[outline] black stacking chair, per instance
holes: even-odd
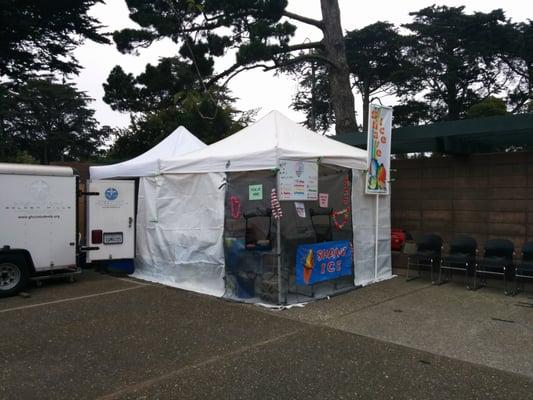
[[[244,291],[247,292],[247,296],[255,296],[255,281],[258,276],[263,276],[265,272],[265,258],[274,254],[273,250],[272,235],[272,208],[256,208],[255,210],[247,211],[242,214],[245,220],[245,251],[240,268],[236,274],[238,284],[245,288]]]
[[[522,291],[525,285],[524,280],[529,279],[533,279],[533,241],[529,241],[525,242],[522,248],[522,256],[521,261],[515,268],[515,293],[519,293],[519,283],[522,282]]]
[[[506,295],[509,294],[507,287],[508,280],[510,280],[512,271],[514,250],[514,245],[510,240],[504,239],[494,239],[486,241],[484,248],[484,255],[482,259],[477,261],[474,271],[474,290],[478,289],[477,282],[477,276],[480,275],[486,280],[486,276],[501,276],[504,280],[504,290]]]
[[[316,242],[324,242],[332,240],[332,218],[333,208],[317,208],[319,209],[310,208],[309,212],[312,225],[316,238]],[[318,221],[323,220],[327,216],[327,224],[319,224]]]
[[[450,241],[450,250],[448,255],[441,258],[439,273],[439,284],[442,284],[442,271],[444,270],[449,272],[449,280],[451,278],[453,271],[460,271],[464,273],[465,279],[465,285],[469,290],[469,276],[475,267],[477,248],[477,244],[476,240],[469,236],[459,235]]]
[[[417,249],[416,253],[408,256],[407,271],[407,276],[406,280],[409,281],[420,277],[421,267],[429,267],[430,269],[431,282],[434,283],[433,274],[433,268],[436,263],[440,262],[442,246],[442,238],[435,234],[425,234],[416,243]],[[410,278],[409,273],[411,267],[417,267],[418,271],[418,276]]]
[[[255,210],[242,213],[245,220],[245,244],[247,250],[259,250],[268,251],[272,249],[271,227],[272,225],[272,208],[258,208]]]

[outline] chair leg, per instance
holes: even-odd
[[[518,270],[517,266],[516,268],[515,266],[514,275],[514,294],[512,295],[516,295],[518,294],[520,290],[519,285],[519,280],[517,276]]]
[[[441,285],[442,283],[442,259],[441,262],[439,264],[439,272],[438,285]]]
[[[418,268],[418,276],[413,277],[409,277],[409,273],[411,265],[411,260],[412,259],[408,258],[408,264],[406,280],[407,282],[418,278],[420,275],[420,268],[418,264],[417,262]]]
[[[512,265],[508,270],[510,275],[511,281],[512,282],[509,282],[511,285],[512,286],[514,286],[514,289],[513,289],[509,292],[507,294],[514,297],[517,293],[516,286],[517,277],[516,276],[516,268],[513,269]],[[506,279],[505,275],[504,274],[504,279]],[[513,282],[514,280],[514,285],[512,285]],[[504,270],[507,271],[507,270],[508,269]]]
[[[474,281],[473,290],[476,291],[478,289],[477,284],[477,268],[475,268],[474,271]]]
[[[434,279],[434,273],[433,275],[434,269],[434,265],[435,263],[433,259],[431,259],[430,262],[430,274],[431,284],[433,285],[437,284],[436,283]]]
[[[504,266],[504,272],[503,276],[504,280],[504,293],[506,296],[510,294],[509,293],[507,289],[507,272]]]
[[[515,275],[514,280],[514,288],[512,294],[513,297],[517,295],[519,293],[518,280],[518,279]]]

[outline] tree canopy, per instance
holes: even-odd
[[[366,130],[370,100],[384,94],[393,94],[399,92],[416,74],[416,69],[406,56],[409,40],[399,34],[397,30],[392,24],[380,21],[360,29],[347,32],[345,38],[347,59],[352,85],[360,95],[363,103],[363,130]],[[318,121],[316,128],[326,132],[335,121],[330,102],[330,96],[327,90],[328,75],[325,67],[316,66],[311,63],[296,66],[288,71],[295,74],[299,81],[299,90],[292,103],[294,109],[305,113],[307,117],[305,123],[308,127],[313,127],[311,121]]]
[[[213,65],[215,58],[234,52],[235,62],[225,70],[213,74],[206,82],[207,87],[214,84],[222,85],[238,73],[253,68],[261,68],[266,71],[281,68],[307,60],[313,60],[328,65],[329,91],[336,94],[330,100],[336,116],[337,131],[353,131],[356,127],[353,95],[350,90],[348,72],[340,22],[340,13],[337,0],[321,0],[322,21],[288,12],[286,0],[248,0],[230,1],[208,0],[157,0],[149,2],[142,0],[127,0],[131,19],[140,25],[140,29],[125,29],[114,33],[113,37],[118,49],[123,52],[133,52],[140,47],[146,47],[157,40],[168,38],[181,45],[180,56],[191,61],[200,68]],[[296,29],[295,21],[310,25],[322,31],[324,38],[316,42],[290,43]],[[299,52],[305,49],[314,50],[306,55]],[[201,79],[206,78],[199,72]]]
[[[97,122],[94,118],[94,111],[88,107],[91,101],[83,92],[75,88],[73,84],[55,82],[51,79],[41,79],[30,80],[20,85],[4,85],[0,98],[2,133],[4,137],[3,146],[0,153],[3,159],[11,158],[22,149],[35,159],[45,164],[51,161],[66,160],[84,160],[96,155],[109,133],[109,127],[99,128]]]
[[[501,113],[488,105],[494,105],[493,96],[499,96],[498,105],[504,104],[511,112],[526,112],[533,109],[533,22],[512,23],[500,9],[485,13],[480,12],[466,13],[463,7],[431,6],[412,13],[413,21],[402,26],[408,30],[403,35],[390,23],[378,22],[347,33],[345,37],[347,58],[353,87],[361,97],[363,105],[363,114],[367,116],[368,104],[372,98],[393,95],[399,100],[394,110],[394,125],[400,126],[431,122],[446,119],[461,119],[473,114],[468,111],[483,108],[483,113]],[[300,88],[292,103],[293,108],[306,113],[308,126],[310,120],[320,121],[319,129],[326,130],[334,121],[329,111],[330,97],[328,92],[318,91],[311,97],[311,89],[327,78],[317,68],[314,74],[315,78],[311,77],[311,63],[293,69],[300,80]]]
[[[88,15],[88,9],[103,0],[77,0],[61,1],[31,0],[0,0],[0,74],[19,80],[28,75],[44,72],[77,73],[80,67],[71,51],[85,39],[89,39],[101,43],[109,43],[105,35],[100,32],[101,27],[98,21]]]
[[[37,160],[43,163],[58,160],[79,160],[95,155],[109,132],[109,128],[99,128],[89,106],[90,100],[85,93],[78,91],[73,84],[59,83],[54,79],[54,75],[77,75],[81,67],[72,53],[86,38],[99,43],[110,43],[98,21],[89,15],[89,8],[103,0],[46,1],[42,0],[0,0],[0,75],[2,81],[0,85],[0,158],[4,161],[28,162]]]
[[[504,101],[496,97],[490,96],[478,103],[473,105],[468,109],[467,114],[467,118],[476,118],[493,116],[502,115],[507,115],[507,110],[506,105]]]
[[[412,20],[401,27],[382,21],[344,33],[341,26],[338,0],[320,0],[322,19],[314,19],[288,11],[288,0],[126,0],[131,19],[139,26],[114,32],[113,39],[119,51],[133,54],[159,40],[170,39],[177,45],[176,51],[137,75],[125,72],[120,66],[114,67],[104,85],[106,101],[114,110],[131,115],[131,123],[127,129],[98,128],[86,94],[77,90],[73,84],[58,82],[58,75],[63,75],[63,80],[79,73],[80,67],[72,51],[86,39],[108,44],[99,22],[90,15],[89,9],[104,0],[31,1],[0,0],[2,11],[0,18],[0,155],[3,159],[51,161],[57,159],[83,159],[100,155],[105,138],[115,138],[108,155],[118,160],[133,157],[153,146],[179,125],[185,125],[208,144],[241,128],[250,121],[251,114],[236,111],[235,100],[226,85],[237,74],[254,68],[292,74],[299,82],[299,91],[294,95],[292,107],[306,114],[305,124],[315,130],[327,131],[333,123],[337,132],[357,132],[353,91],[359,95],[363,104],[363,130],[367,122],[368,106],[373,99],[391,95],[398,101],[393,124],[400,126],[452,119],[533,111],[533,21],[515,23],[508,19],[503,10],[467,13],[464,7],[430,6],[410,13]],[[294,42],[298,24],[310,25],[323,35],[318,41]],[[233,62],[221,71],[215,68],[216,60],[222,57]]]
[[[417,89],[423,88],[424,92],[423,97],[431,107],[437,119],[459,119],[464,117],[469,107],[486,97],[500,93],[505,86],[500,73],[501,67],[499,55],[502,45],[501,41],[505,34],[504,25],[507,22],[503,11],[499,9],[486,13],[478,12],[466,14],[463,7],[431,6],[412,13],[413,22],[402,25],[412,32],[411,37],[415,44],[410,47],[409,58],[418,68],[417,78],[419,85]]]
[[[308,64],[301,64],[287,70],[290,73],[298,80],[298,89],[292,100],[292,109],[303,112],[305,116],[303,124],[311,130],[324,132],[328,131],[331,125],[335,123],[335,115],[331,104],[329,92],[329,77],[326,66],[312,62]]]
[[[533,112],[533,20],[527,20],[529,21],[516,24],[511,24],[508,29],[506,41],[507,45],[502,52],[504,61],[509,69],[510,73],[514,75],[514,86],[509,95],[509,102],[514,112]]]
[[[234,100],[226,89],[213,85],[205,92],[196,74],[194,65],[190,62],[181,61],[178,57],[164,58],[155,66],[148,64],[144,72],[136,76],[126,73],[119,65],[112,70],[104,86],[105,94],[104,99],[114,110],[130,113],[132,121],[128,130],[121,130],[111,150],[110,157],[120,159],[137,156],[156,144],[180,125],[184,125],[206,143],[211,143],[242,128],[249,120],[249,114],[239,112],[232,107]],[[202,70],[204,76],[209,77],[213,67],[205,65]]]
[[[367,130],[369,104],[372,97],[387,94],[394,94],[417,74],[416,68],[406,56],[409,41],[398,33],[397,29],[392,24],[385,22],[377,22],[361,29],[348,32],[346,36],[346,47],[348,63],[354,86],[361,95],[363,106],[363,130]]]

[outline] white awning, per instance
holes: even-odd
[[[160,160],[165,159],[170,160],[182,155],[204,148],[206,145],[184,127],[180,126],[176,130],[155,146],[146,152],[132,159],[120,163],[103,166],[90,166],[90,175],[91,179],[104,179],[130,177],[153,176],[160,173]]]

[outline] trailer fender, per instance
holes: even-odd
[[[0,257],[4,256],[8,256],[24,263],[28,269],[28,272],[31,274],[35,273],[35,269],[33,261],[31,255],[29,251],[25,249],[14,249],[7,246],[3,246],[5,247],[0,248]]]

